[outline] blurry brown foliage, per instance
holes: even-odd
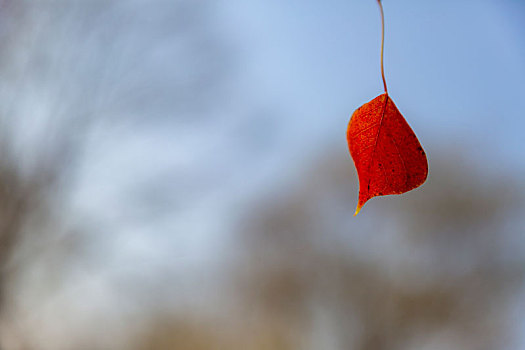
[[[453,349],[493,349],[508,346],[508,308],[524,278],[525,269],[522,259],[506,259],[505,241],[518,232],[507,227],[505,218],[511,217],[523,204],[523,199],[515,193],[511,179],[504,184],[495,180],[497,175],[483,175],[473,181],[471,175],[476,170],[459,157],[445,153],[434,158],[434,168],[428,183],[420,190],[399,198],[374,202],[359,222],[351,216],[350,180],[354,178],[349,160],[325,156],[300,173],[309,175],[289,191],[272,192],[259,204],[248,209],[237,234],[241,256],[236,266],[233,308],[225,309],[218,320],[203,317],[201,326],[181,321],[153,322],[147,349],[210,349],[227,348],[258,349],[359,349],[368,350],[440,348]],[[227,329],[219,340],[213,337],[214,324]],[[170,343],[155,343],[151,338],[153,333],[163,340],[170,333]],[[211,343],[188,346],[194,339],[207,340]],[[402,252],[394,251],[402,246]]]

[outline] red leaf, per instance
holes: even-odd
[[[359,212],[365,203],[372,197],[395,194],[401,194],[418,187],[425,182],[428,172],[428,168],[426,156],[416,136],[386,92],[357,109],[353,114],[349,122],[347,130],[347,139],[350,152],[356,167],[359,179],[359,197],[355,216]]]

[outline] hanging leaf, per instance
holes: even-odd
[[[379,196],[404,193],[417,187],[425,182],[428,172],[428,168],[426,156],[416,136],[386,92],[357,109],[353,114],[347,127],[347,139],[350,152],[356,167],[359,179],[359,197],[355,216],[367,201],[375,196]]]
[[[385,30],[383,9],[381,0],[377,0],[380,9],[382,29],[381,48],[381,74],[385,93],[360,107],[353,114],[349,122],[347,130],[347,139],[350,152],[356,167],[359,179],[359,197],[355,215],[357,215],[366,202],[373,197],[394,194],[401,194],[411,190],[423,184],[427,177],[428,167],[426,156],[416,136],[389,96],[384,71],[383,59]]]

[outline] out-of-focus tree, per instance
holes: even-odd
[[[248,216],[238,238],[246,243],[244,247],[246,260],[240,273],[240,297],[245,301],[243,325],[257,329],[267,324],[275,325],[295,348],[352,349],[403,349],[412,348],[483,349],[502,348],[508,336],[508,303],[517,293],[524,277],[523,258],[508,259],[506,247],[516,233],[516,227],[510,226],[523,204],[511,180],[505,182],[497,181],[502,175],[484,175],[453,154],[444,154],[442,158],[433,159],[433,168],[429,181],[422,189],[405,196],[378,200],[357,218],[352,218],[349,201],[356,196],[348,190],[350,179],[355,178],[348,159],[327,159],[314,164],[304,181],[289,193],[270,196]]]
[[[319,159],[298,174],[298,181],[286,191],[271,192],[257,204],[242,210],[244,219],[235,235],[239,241],[237,262],[233,267],[233,280],[220,313],[212,316],[196,311],[189,314],[158,314],[145,323],[133,342],[138,350],[241,348],[251,350],[332,349],[487,349],[502,348],[509,344],[511,316],[508,308],[518,295],[525,276],[522,254],[509,257],[509,245],[519,232],[511,223],[517,223],[525,201],[514,189],[520,185],[509,177],[506,182],[495,181],[503,174],[478,173],[475,165],[444,151],[441,156],[432,158],[433,171],[428,182],[422,189],[401,197],[382,198],[368,204],[367,210],[354,219],[349,198],[355,198],[349,179],[355,179],[349,160],[330,156]]]
[[[221,95],[221,87],[227,67],[222,45],[206,22],[213,5],[207,1],[142,2],[133,0],[119,3],[77,0],[73,1],[18,2],[5,0],[0,2],[0,141],[0,338],[0,349],[53,347],[53,343],[33,338],[24,320],[32,316],[15,308],[24,297],[30,304],[41,304],[66,281],[72,269],[90,265],[100,253],[88,242],[91,228],[82,226],[70,209],[71,198],[82,184],[83,169],[91,169],[91,165],[85,163],[93,145],[100,141],[93,133],[104,129],[110,140],[101,140],[111,147],[119,146],[118,135],[109,131],[123,125],[132,128],[139,138],[143,125],[154,128],[157,121],[192,122],[204,119],[210,107]],[[134,189],[140,193],[152,190],[147,183]],[[97,347],[97,338],[90,344],[83,344],[89,348]]]

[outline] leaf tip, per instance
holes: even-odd
[[[355,210],[354,216],[357,216],[358,214],[361,210],[363,205],[360,203],[357,205],[356,212]]]

